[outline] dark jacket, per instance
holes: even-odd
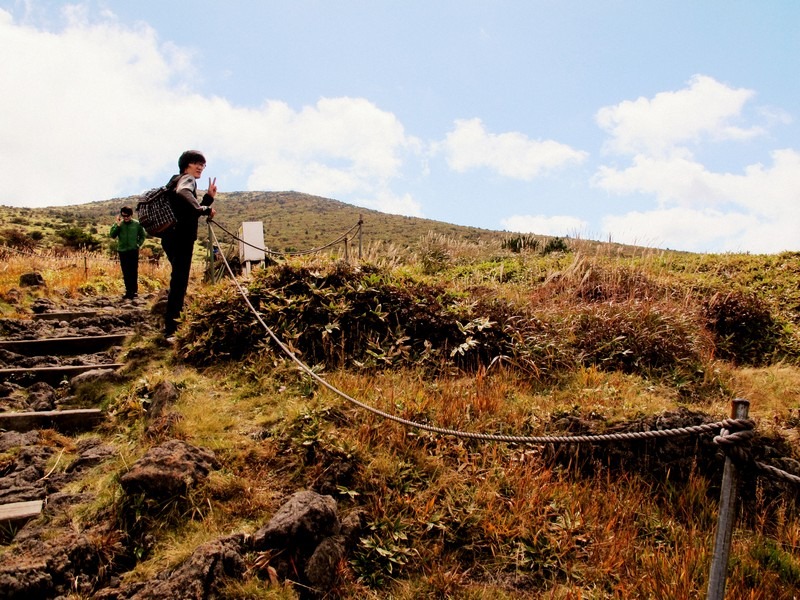
[[[186,174],[176,174],[170,180],[167,187],[176,191],[171,196],[171,203],[176,218],[175,233],[183,237],[197,238],[198,220],[200,216],[209,215],[211,211],[210,206],[215,199],[207,192],[200,203],[197,199],[197,182],[193,176]]]

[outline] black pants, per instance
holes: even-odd
[[[162,236],[162,246],[171,266],[170,286],[165,317],[165,335],[172,335],[177,330],[178,320],[182,311],[189,280],[196,234],[190,235],[179,230],[172,230]]]
[[[135,249],[122,252],[119,252],[119,257],[125,288],[125,298],[133,298],[138,292],[138,270],[139,250]]]

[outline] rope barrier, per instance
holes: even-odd
[[[752,438],[756,435],[752,429],[745,429],[733,432],[729,432],[723,429],[720,434],[714,438],[714,442],[730,457],[741,464],[746,465],[751,465],[761,472],[794,484],[800,485],[800,476],[795,475],[786,471],[753,459],[749,452],[747,447]]]
[[[768,465],[759,461],[755,461],[755,466],[761,471],[765,473],[788,482],[800,485],[800,476],[794,475],[776,467]]]
[[[347,231],[334,240],[322,246],[302,251],[288,252],[279,252],[273,251],[267,248],[262,248],[252,244],[242,239],[227,229],[215,220],[209,218],[207,222],[217,226],[224,232],[235,240],[251,248],[272,256],[302,256],[316,253],[336,245],[347,239],[350,234],[361,227],[363,223],[361,219]],[[215,243],[218,244],[216,236],[214,236]]]
[[[231,278],[248,307],[269,336],[288,357],[306,374],[327,389],[349,402],[373,414],[406,426],[434,433],[476,440],[526,444],[575,443],[587,443],[662,438],[714,432],[724,428],[740,430],[752,429],[754,425],[750,420],[725,419],[719,422],[666,430],[656,430],[594,435],[560,436],[517,436],[464,431],[439,427],[402,418],[385,412],[359,401],[332,385],[314,372],[285,344],[277,336],[266,323],[247,297],[247,293],[233,275],[232,271],[223,255],[223,260]],[[212,228],[212,235],[216,244],[217,240]]]
[[[726,571],[729,558],[737,484],[735,460],[748,461],[750,442],[754,436],[754,422],[747,418],[746,401],[740,401],[733,416],[742,418],[730,418],[719,422],[675,429],[598,435],[554,436],[515,436],[468,432],[453,429],[437,427],[395,416],[359,401],[335,387],[314,372],[285,344],[278,337],[266,323],[250,301],[245,291],[234,275],[226,258],[222,255],[225,267],[246,304],[269,336],[288,357],[305,373],[319,384],[352,404],[378,416],[406,426],[434,433],[468,439],[526,444],[544,444],[559,443],[568,444],[673,437],[719,430],[720,434],[714,437],[714,441],[726,454],[720,503],[717,534],[709,579],[708,599],[720,600],[724,597]],[[763,473],[800,485],[800,477],[766,464],[752,460],[753,464]],[[209,233],[217,244],[217,239],[212,227],[209,227]]]
[[[534,445],[549,444],[599,443],[604,442],[656,439],[708,433],[719,431],[720,435],[714,436],[713,441],[726,452],[746,461],[748,457],[743,448],[754,436],[754,422],[750,419],[739,419],[729,418],[716,422],[687,427],[659,430],[590,435],[558,436],[518,436],[464,431],[430,425],[396,416],[359,401],[331,384],[317,374],[309,367],[283,342],[265,322],[248,298],[247,293],[235,277],[227,260],[223,254],[222,259],[231,279],[250,310],[272,340],[301,370],[315,381],[336,395],[350,403],[377,416],[405,426],[433,433],[465,439]],[[800,477],[757,461],[750,461],[761,471],[800,485]],[[219,243],[212,227],[210,230],[214,243]]]

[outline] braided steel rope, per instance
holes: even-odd
[[[620,441],[663,438],[715,432],[724,429],[741,431],[754,428],[753,422],[746,419],[728,419],[718,422],[672,429],[592,435],[558,436],[518,436],[477,432],[471,432],[439,427],[402,418],[385,412],[359,401],[335,387],[317,374],[301,360],[295,354],[287,345],[283,343],[266,323],[250,301],[245,290],[236,279],[227,261],[223,255],[223,261],[233,281],[246,304],[269,336],[288,357],[305,373],[319,384],[352,404],[378,416],[405,426],[443,435],[475,440],[525,444],[582,443],[595,443],[611,441]],[[212,235],[216,244],[217,238],[212,228]]]

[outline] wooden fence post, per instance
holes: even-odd
[[[708,585],[707,600],[723,600],[725,592],[727,569],[729,558],[736,508],[739,483],[739,474],[736,466],[730,457],[726,455],[724,466],[720,498],[717,528]],[[732,402],[731,413],[731,419],[747,419],[749,410],[749,401],[742,399],[736,399]],[[723,429],[719,435],[728,435],[728,431]]]

